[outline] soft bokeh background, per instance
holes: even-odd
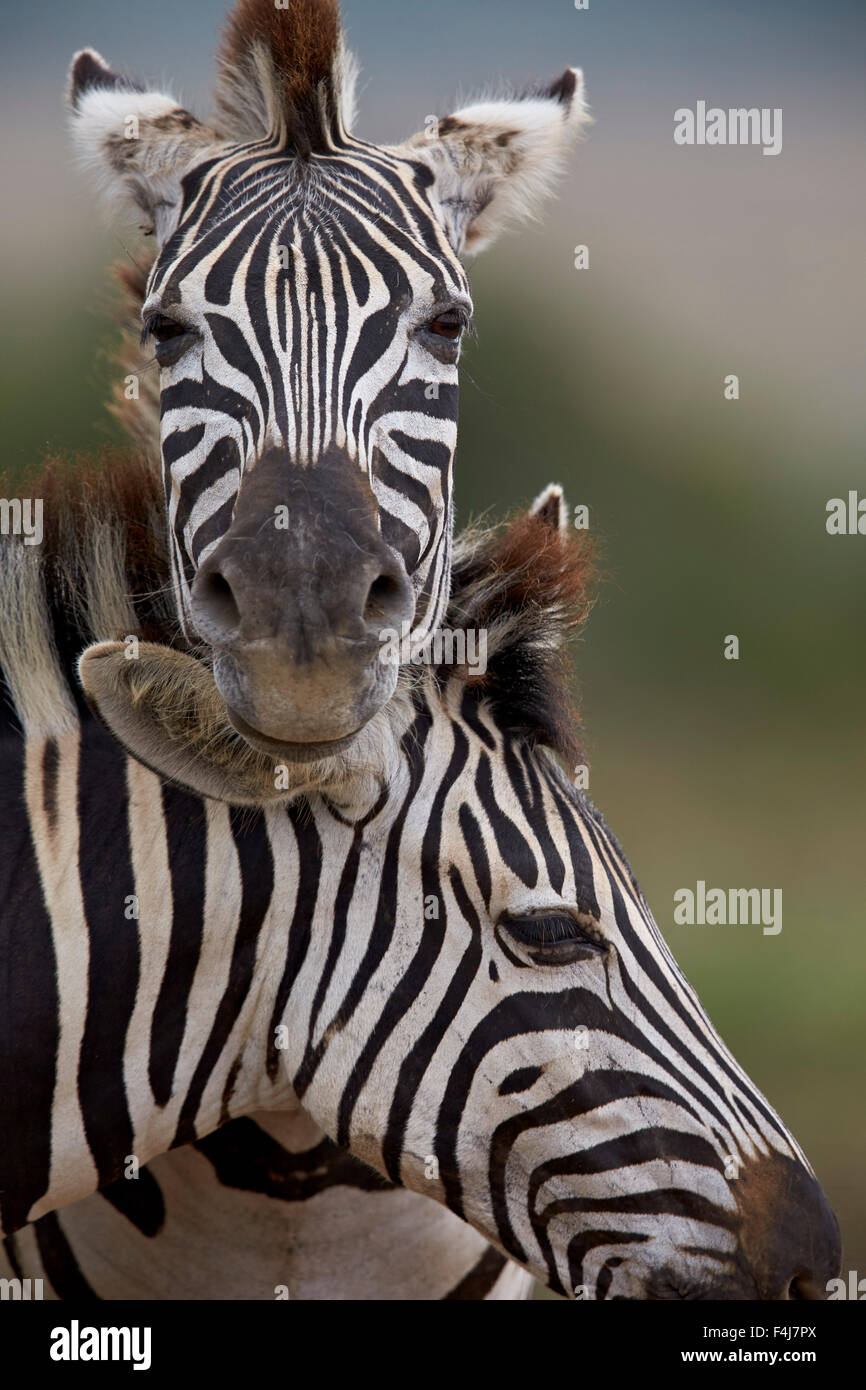
[[[866,1273],[864,966],[866,536],[827,536],[826,500],[866,486],[861,439],[863,342],[862,60],[866,10],[844,0],[657,0],[596,0],[582,13],[568,0],[344,0],[349,37],[363,64],[361,136],[397,140],[490,80],[552,78],[574,62],[584,66],[596,126],[572,163],[563,193],[545,220],[492,249],[473,269],[479,339],[465,354],[457,494],[461,518],[488,506],[502,513],[557,478],[573,502],[588,504],[610,577],[578,655],[592,768],[590,791],[625,845],[663,931],[735,1055],[776,1105],[808,1152],[842,1221],[846,1268]],[[103,227],[92,192],[70,166],[60,94],[70,53],[87,43],[136,74],[164,83],[203,113],[222,0],[44,0],[38,7],[4,0],[2,189],[4,445],[7,460],[28,464],[49,445],[86,449],[113,436],[101,406],[110,374],[105,265],[125,247]],[[676,148],[672,139],[674,108],[696,103],[784,108],[784,151],[773,159],[756,148]],[[784,928],[773,938],[754,927],[675,927],[672,894],[701,878],[711,886],[783,888]],[[740,375],[741,400],[723,400],[723,376]],[[723,637],[739,634],[740,661],[722,659]],[[573,269],[575,244],[589,244],[590,270]]]

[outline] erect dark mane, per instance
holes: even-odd
[[[533,743],[552,747],[571,767],[580,759],[579,718],[572,693],[569,641],[581,628],[593,606],[590,591],[595,575],[592,548],[585,532],[559,530],[545,514],[522,514],[503,527],[471,529],[461,534],[455,542],[452,596],[446,623],[452,627],[487,631],[487,670],[482,676],[465,675],[469,687],[492,702],[498,724]],[[443,678],[454,672],[442,669]]]
[[[282,118],[290,145],[302,156],[325,149],[339,132],[340,94],[336,68],[341,57],[341,27],[338,0],[289,0],[286,6],[278,9],[273,0],[238,0],[228,19],[219,58],[220,80],[216,95],[217,105],[233,133],[244,123],[244,113],[239,108],[250,90],[257,62],[264,58],[266,71],[257,70],[258,81],[265,79],[273,112]]]

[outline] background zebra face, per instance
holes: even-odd
[[[426,196],[432,175],[420,162],[359,152],[308,159],[231,155],[186,191],[190,206],[153,269],[143,321],[158,336],[163,454],[178,587],[189,627],[215,650],[215,677],[242,732],[315,745],[354,734],[393,693],[398,665],[380,660],[384,630],[424,638],[441,617],[450,578],[451,476],[457,421],[457,366],[461,335],[471,313],[468,283]]]
[[[214,122],[204,126],[166,95],[138,90],[88,49],[73,64],[70,98],[79,148],[109,173],[112,188],[146,220],[160,247],[149,281],[142,319],[160,370],[162,455],[178,612],[187,634],[210,650],[217,684],[236,728],[256,748],[304,761],[341,751],[394,692],[399,666],[382,652],[394,632],[419,645],[442,618],[450,583],[451,479],[457,421],[457,358],[472,306],[460,254],[487,246],[506,220],[531,213],[551,183],[564,147],[587,118],[577,69],[526,97],[469,106],[391,150],[373,147],[350,136],[353,67],[342,45],[336,5],[327,0],[298,0],[278,10],[267,0],[241,0],[230,19],[222,55]]]
[[[404,743],[407,762],[388,805],[350,826],[328,809],[316,812],[315,831],[344,868],[324,885],[311,933],[290,957],[288,1072],[305,1109],[331,1134],[391,1179],[443,1202],[551,1288],[581,1298],[684,1298],[773,1299],[822,1297],[839,1263],[838,1229],[823,1194],[795,1141],[728,1052],[672,959],[618,845],[597,812],[549,759],[499,728],[476,696],[451,694],[450,709],[431,701]]]

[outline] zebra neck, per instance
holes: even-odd
[[[61,737],[3,741],[3,784],[27,814],[8,818],[4,899],[10,904],[3,955],[9,967],[0,1038],[9,1078],[7,1130],[20,1135],[26,1156],[1,1176],[3,1227],[6,1231],[115,1180],[160,1152],[200,1137],[235,1115],[294,1102],[282,1068],[265,1069],[275,1003],[286,960],[285,901],[275,881],[291,900],[298,875],[298,844],[284,812],[271,825],[263,812],[239,812],[219,803],[204,803],[170,787],[129,757],[91,720]],[[13,1075],[28,1077],[26,1088],[10,1082]],[[39,911],[24,891],[35,886]]]

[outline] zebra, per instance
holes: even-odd
[[[565,638],[587,615],[588,561],[556,487],[507,528],[463,536],[455,550],[450,622],[489,634],[485,676],[448,666],[401,673],[378,763],[321,789],[264,806],[198,798],[127,755],[93,714],[75,681],[76,653],[114,631],[140,633],[152,683],[158,657],[183,655],[171,602],[159,485],[146,459],[108,459],[90,469],[57,465],[41,482],[47,529],[41,549],[6,538],[0,585],[4,666],[11,706],[3,728],[0,1049],[0,1215],[14,1269],[65,1243],[73,1258],[80,1221],[96,1231],[108,1203],[158,1224],[160,1186],[144,1166],[163,1155],[181,1167],[209,1146],[223,1183],[231,1185],[231,1122],[249,1123],[247,1161],[264,1131],[260,1113],[311,1121],[336,1147],[388,1183],[439,1204],[494,1249],[492,1257],[473,1251],[461,1286],[478,1294],[525,1272],[572,1299],[820,1299],[841,1258],[835,1218],[798,1144],[727,1050],[674,962],[614,836],[567,771],[580,756],[563,657]],[[189,719],[193,763],[216,756],[226,777],[229,747],[237,747],[245,787],[248,749],[233,731],[202,745]],[[183,667],[173,697],[191,680],[188,710],[204,697]]]
[[[118,75],[93,48],[75,55],[68,90],[73,139],[83,161],[95,170],[121,216],[132,214],[157,243],[142,308],[143,340],[152,341],[159,372],[160,444],[171,547],[171,585],[180,626],[208,659],[233,726],[251,747],[293,763],[364,762],[396,687],[399,663],[383,654],[381,633],[406,628],[416,651],[441,624],[449,592],[458,357],[474,311],[462,257],[485,249],[505,224],[533,214],[556,180],[565,150],[589,120],[580,69],[518,97],[476,102],[426,126],[400,145],[381,148],[353,137],[355,64],[345,47],[336,0],[239,0],[226,24],[212,122],[201,122],[171,98]],[[155,753],[148,705],[121,708],[95,683],[89,692],[123,744],[146,759]]]
[[[293,1116],[274,1112],[236,1119],[203,1139],[160,1156],[142,1169],[136,1182],[121,1178],[103,1191],[37,1220],[0,1244],[0,1278],[42,1280],[43,1298],[70,1300],[318,1300],[333,1301],[522,1300],[530,1296],[535,1281],[448,1209],[388,1180],[334,1144],[302,1110]]]

